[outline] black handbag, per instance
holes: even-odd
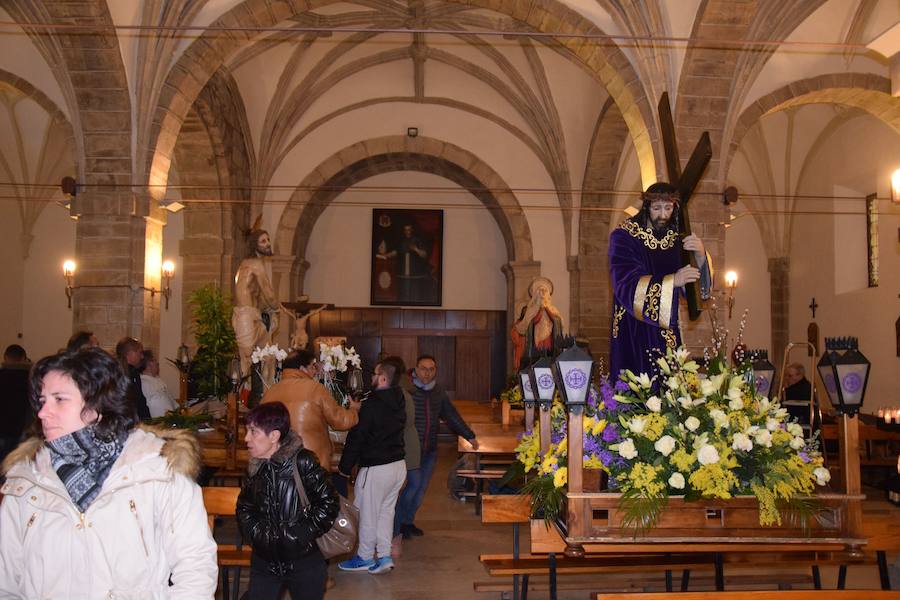
[[[339,512],[331,529],[316,539],[316,543],[325,558],[351,553],[356,546],[358,533],[359,511],[347,498],[339,495]],[[299,474],[296,461],[293,463],[293,475],[301,506],[305,507],[310,504]]]

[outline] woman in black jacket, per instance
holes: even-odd
[[[338,496],[326,472],[318,463],[315,455],[302,447],[302,441],[290,428],[290,416],[283,403],[273,402],[260,405],[247,414],[245,439],[250,454],[249,473],[237,502],[237,516],[244,539],[250,541],[252,550],[249,597],[254,600],[279,598],[282,587],[287,587],[293,600],[320,600],[324,594],[328,565],[314,541],[331,528],[339,510]],[[305,508],[301,506],[296,487],[294,473],[295,466],[310,503]]]

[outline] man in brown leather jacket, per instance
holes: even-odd
[[[328,426],[337,431],[349,430],[357,424],[360,402],[351,400],[349,409],[339,406],[323,385],[314,379],[316,368],[316,356],[307,350],[300,350],[289,355],[283,362],[283,372],[281,380],[266,392],[261,402],[283,402],[291,415],[291,428],[300,436],[304,447],[312,451],[326,471],[330,471],[333,448],[328,431]]]

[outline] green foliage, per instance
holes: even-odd
[[[215,397],[222,398],[229,390],[228,369],[231,359],[236,355],[236,340],[230,321],[232,313],[232,306],[215,285],[209,284],[196,290],[188,299],[192,310],[193,330],[198,346],[196,355],[191,367],[191,375],[197,383],[197,392],[201,398]]]
[[[555,487],[552,477],[542,476],[532,478],[526,481],[521,490],[521,494],[529,494],[531,498],[531,512],[533,517],[542,516],[548,528],[558,517],[565,514],[564,510],[566,495],[566,489],[562,487]]]
[[[186,429],[194,431],[211,422],[212,420],[210,413],[187,414],[177,410],[173,410],[159,417],[154,418],[147,421],[148,424],[165,426],[173,428]]]

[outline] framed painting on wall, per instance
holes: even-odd
[[[397,209],[385,209],[375,208],[373,212],[372,228],[371,301],[372,305],[441,306],[442,300],[443,220],[443,210]]]

